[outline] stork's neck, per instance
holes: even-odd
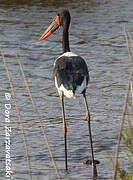
[[[66,27],[64,27],[63,30],[62,43],[62,47],[63,53],[68,52],[70,52],[69,41],[69,37],[68,28]]]

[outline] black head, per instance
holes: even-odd
[[[57,16],[59,16],[60,25],[64,27],[69,27],[70,22],[71,18],[69,11],[65,9],[66,10],[63,10],[59,12],[57,12]]]
[[[65,30],[68,30],[71,18],[70,15],[69,11],[65,9],[66,10],[63,10],[59,12],[57,12],[56,16],[51,24],[46,30],[39,40],[39,41],[43,40],[49,36],[61,26],[63,26],[64,31]]]

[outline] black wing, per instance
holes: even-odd
[[[88,84],[89,76],[89,74],[87,66],[84,60],[84,59],[79,56],[73,56],[69,57],[65,56],[61,56],[55,61],[55,65],[53,69],[53,78],[55,78],[56,76],[58,87],[60,87],[62,83],[64,87],[68,90],[73,90],[71,91],[75,92],[76,88],[81,85],[84,79],[85,76],[86,78],[86,85]]]

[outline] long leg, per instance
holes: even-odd
[[[92,173],[94,180],[97,176],[97,171],[96,164],[94,158],[93,144],[91,132],[90,116],[90,114],[87,101],[85,91],[83,94],[84,102],[86,109],[86,118],[88,122],[88,126],[90,141],[91,148],[92,160]]]
[[[63,129],[64,137],[64,141],[65,145],[64,143],[65,147],[65,164],[66,172],[68,168],[67,167],[67,128],[65,118],[64,106],[64,102],[63,97],[64,97],[63,92],[59,92],[60,99],[61,103],[62,117],[63,123]]]

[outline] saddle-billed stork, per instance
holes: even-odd
[[[53,76],[55,83],[55,85],[58,91],[61,102],[62,116],[63,123],[63,127],[65,150],[65,166],[66,170],[68,169],[67,162],[67,129],[65,117],[64,104],[64,100],[63,102],[64,95],[69,98],[75,98],[76,94],[78,93],[83,94],[84,103],[86,108],[86,118],[88,122],[89,135],[90,139],[91,148],[92,160],[90,161],[92,165],[92,171],[93,177],[96,177],[97,175],[96,162],[98,162],[94,160],[94,156],[92,139],[90,123],[90,114],[87,102],[86,95],[86,88],[88,84],[89,78],[89,74],[88,69],[86,63],[83,58],[74,53],[70,51],[69,42],[69,31],[68,33],[70,21],[71,19],[70,14],[68,10],[62,10],[56,14],[56,16],[51,24],[40,38],[39,41],[43,40],[49,36],[56,30],[61,26],[63,27],[62,46],[63,51],[62,55],[58,57],[55,61],[53,69]]]

